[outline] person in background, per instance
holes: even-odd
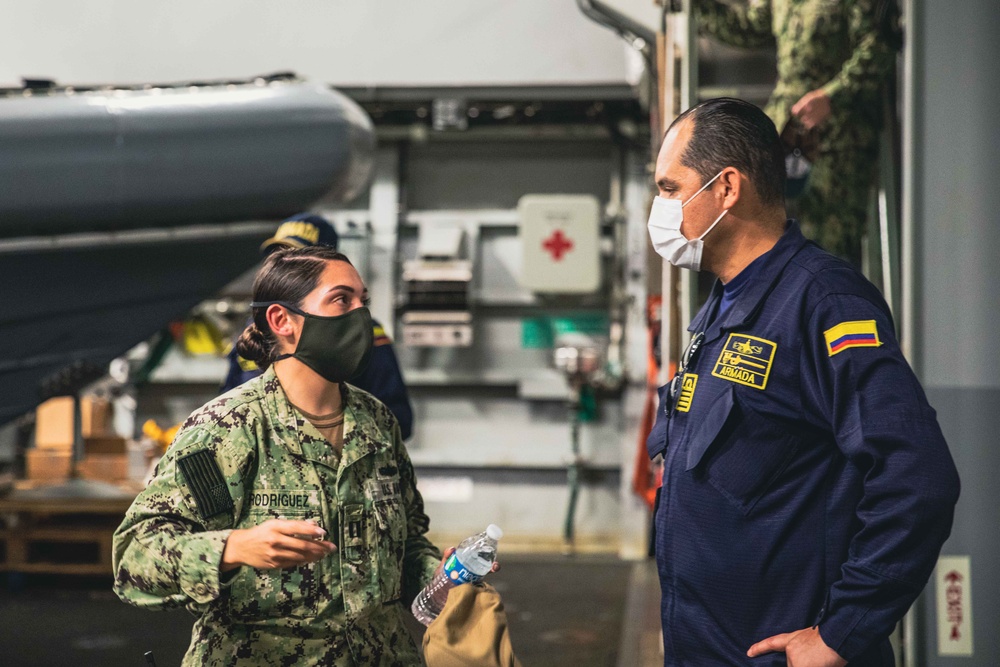
[[[350,380],[351,384],[370,393],[385,404],[394,415],[399,423],[403,439],[407,440],[413,433],[413,414],[407,390],[391,340],[380,323],[373,320],[374,334],[374,347],[369,364],[358,376]],[[338,235],[332,224],[321,216],[310,213],[303,213],[291,217],[280,225],[273,237],[262,243],[261,250],[265,257],[276,250],[288,248],[300,248],[318,245],[338,249]],[[221,389],[224,393],[261,374],[261,369],[252,361],[241,358],[235,346],[229,354],[229,371]]]
[[[417,648],[403,622],[411,601],[441,565],[442,553],[426,538],[429,522],[398,424],[386,405],[347,383],[372,355],[373,330],[364,283],[346,257],[325,245],[269,254],[253,285],[252,321],[237,342],[240,355],[256,363],[263,373],[195,411],[182,427],[113,537],[114,590],[122,600],[145,609],[185,607],[197,615],[184,667],[264,666],[269,665],[343,667],[421,664]]]
[[[788,143],[815,144],[815,153],[801,197],[789,202],[795,206],[805,234],[831,252],[861,267],[862,244],[878,162],[879,132],[882,125],[882,91],[895,70],[896,50],[900,43],[895,0],[753,0],[731,3],[720,0],[693,0],[701,30],[727,44],[739,47],[776,47],[777,56],[777,83],[765,110]]]
[[[784,155],[775,126],[760,108],[739,100],[723,98],[705,101],[680,115],[665,135],[655,167],[656,196],[647,226],[656,252],[676,266],[718,276],[713,292],[690,324],[691,340],[673,380],[660,390],[658,417],[646,445],[650,456],[664,456],[663,486],[655,510],[655,550],[661,585],[665,664],[698,667],[789,664],[798,667],[894,667],[888,637],[927,582],[952,525],[959,489],[957,472],[933,410],[897,343],[890,311],[879,291],[853,267],[806,240],[784,207]]]

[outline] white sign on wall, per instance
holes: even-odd
[[[935,572],[938,637],[938,655],[943,656],[973,656],[971,578],[969,556],[941,556]]]
[[[596,291],[601,283],[600,254],[600,205],[595,197],[588,195],[526,195],[520,199],[518,207],[523,254],[521,284],[532,291],[540,293],[588,293]]]

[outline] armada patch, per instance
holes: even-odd
[[[883,345],[879,339],[875,320],[843,322],[825,331],[824,336],[828,352],[831,357],[845,350],[860,347],[878,347]]]
[[[681,389],[677,400],[676,409],[679,412],[688,412],[690,409],[698,379],[698,374],[685,373],[682,379]]]
[[[731,333],[713,370],[712,375],[729,381],[763,390],[766,386],[777,346],[774,342],[745,334]]]
[[[231,512],[233,508],[233,502],[220,468],[213,454],[208,449],[201,449],[177,459],[177,466],[181,471],[194,498],[197,508],[202,519],[207,519],[225,512]]]

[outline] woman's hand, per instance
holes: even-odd
[[[252,528],[233,530],[225,545],[220,566],[220,572],[226,572],[245,565],[259,569],[284,569],[319,561],[337,549],[336,545],[323,539],[327,532],[312,522],[306,521],[272,519]]]

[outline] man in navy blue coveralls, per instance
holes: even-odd
[[[374,345],[368,367],[357,377],[350,380],[350,384],[370,393],[387,406],[397,419],[404,441],[412,435],[413,415],[407,391],[391,341],[381,324],[376,321],[374,325]],[[332,224],[321,216],[304,212],[285,220],[279,227],[274,236],[262,244],[261,251],[265,254],[281,248],[298,248],[314,245],[326,245],[336,249],[338,242],[338,236]],[[261,374],[255,364],[239,357],[234,346],[229,355],[229,371],[220,391],[224,393]]]
[[[897,343],[889,310],[877,289],[852,267],[803,238],[796,222],[785,220],[783,154],[775,126],[757,107],[734,99],[705,101],[679,117],[668,131],[657,160],[655,176],[660,198],[684,202],[678,245],[691,247],[672,255],[678,266],[700,265],[720,278],[689,328],[692,338],[675,379],[662,389],[659,416],[647,444],[651,457],[664,456],[664,482],[654,518],[656,555],[661,585],[665,664],[704,667],[719,665],[893,666],[888,636],[927,582],[951,528],[959,479],[934,413]]]

